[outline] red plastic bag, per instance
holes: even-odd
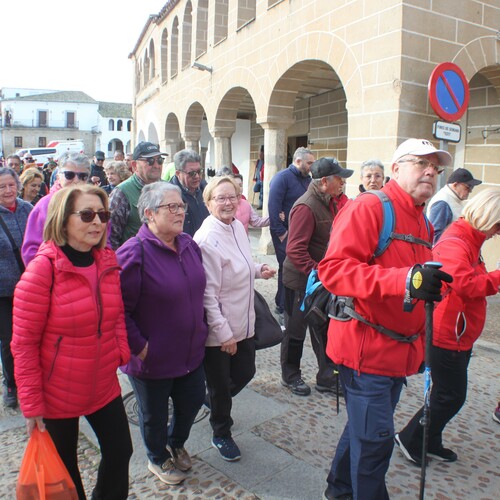
[[[41,432],[35,427],[28,442],[21,465],[16,490],[16,500],[78,500],[78,495],[74,484],[64,464],[58,454],[52,439],[47,431]]]

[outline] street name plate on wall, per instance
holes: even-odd
[[[457,143],[460,142],[461,134],[461,128],[458,124],[441,121],[435,121],[433,124],[433,134],[435,138],[440,140],[444,140]]]

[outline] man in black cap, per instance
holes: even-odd
[[[465,200],[467,200],[474,187],[482,183],[482,181],[473,178],[471,172],[463,168],[457,168],[450,176],[445,186],[436,193],[429,203],[427,209],[427,216],[433,225],[435,230],[433,243],[436,243],[447,226],[460,217]]]
[[[142,190],[143,186],[160,180],[162,167],[166,153],[160,152],[158,145],[149,142],[141,141],[134,150],[132,165],[134,170],[134,174],[123,182],[116,186],[110,196],[111,226],[111,230],[109,236],[109,244],[115,250],[131,237],[135,236],[141,226],[141,222],[137,208],[137,203]]]
[[[309,386],[302,380],[300,364],[307,327],[304,314],[300,309],[304,297],[308,275],[312,269],[316,269],[327,249],[332,223],[338,211],[338,199],[343,205],[345,179],[352,175],[353,171],[341,167],[335,158],[325,157],[317,160],[309,167],[312,179],[306,191],[294,204],[289,216],[288,237],[286,256],[283,267],[283,278],[285,301],[285,335],[281,345],[282,384],[296,395],[307,396],[311,391]],[[326,330],[322,339],[318,330],[315,335],[311,331],[311,341],[318,363],[315,388],[320,392],[335,392],[337,387],[334,375],[334,364],[326,355]]]
[[[104,186],[108,184],[106,175],[104,171],[104,167],[105,153],[99,150],[95,152],[91,166],[90,182],[98,186]]]

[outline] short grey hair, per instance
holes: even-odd
[[[176,171],[183,171],[185,167],[186,163],[201,163],[201,157],[196,151],[189,149],[184,149],[174,154],[174,159],[175,167]]]
[[[58,171],[62,171],[67,164],[75,165],[75,167],[87,170],[90,174],[91,166],[89,157],[85,155],[80,153],[70,152],[65,152],[59,157],[58,162]]]
[[[231,176],[233,173],[232,168],[228,166],[224,166],[222,167],[216,171],[216,176],[218,177],[227,176]]]
[[[162,203],[165,193],[172,191],[176,192],[181,196],[181,191],[179,187],[170,183],[163,181],[159,181],[146,185],[142,189],[138,202],[137,207],[140,219],[142,223],[149,222],[144,210],[148,209],[155,212],[159,209],[157,207]]]
[[[294,164],[297,159],[303,160],[305,155],[313,155],[313,153],[310,149],[303,147],[298,147],[294,153],[293,158],[293,162]]]
[[[0,177],[7,175],[9,175],[16,181],[17,189],[18,193],[22,188],[22,185],[20,181],[19,177],[15,170],[9,167],[0,167]]]
[[[361,176],[363,176],[364,170],[370,168],[376,167],[380,167],[383,173],[384,171],[384,166],[382,162],[378,159],[371,159],[364,161],[361,165]]]

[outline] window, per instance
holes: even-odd
[[[45,147],[47,143],[46,137],[39,137],[38,142],[38,147]]]
[[[14,139],[14,147],[18,148],[22,148],[23,146],[23,138],[18,136],[15,136]]]
[[[127,123],[127,131],[130,132],[131,132],[132,121],[130,119]]]
[[[75,117],[75,112],[67,112],[66,115],[66,127],[69,128],[75,128],[76,124]]]
[[[123,123],[121,119],[120,118],[117,122],[117,131],[122,131],[123,127]]]
[[[108,126],[108,130],[113,131],[114,131],[114,121],[115,120],[111,119],[110,118]]]
[[[47,127],[48,123],[47,124],[48,112],[44,110],[43,111],[39,110],[41,111],[38,111],[38,127]]]
[[[227,38],[228,30],[228,0],[216,0],[215,6],[214,29],[214,44],[216,44]]]

